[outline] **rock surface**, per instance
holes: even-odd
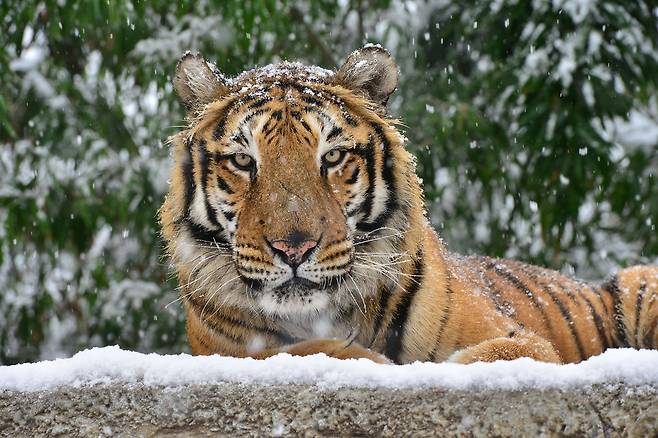
[[[249,436],[426,436],[430,435],[491,436],[626,436],[649,437],[658,435],[658,386],[615,383],[591,386],[535,390],[458,390],[437,388],[415,389],[352,388],[328,388],[305,385],[262,385],[227,383],[167,387],[138,384],[111,383],[92,386],[68,387],[32,392],[0,391],[0,433],[4,436]]]

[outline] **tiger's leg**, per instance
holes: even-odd
[[[365,358],[377,363],[387,364],[392,363],[386,357],[372,350],[368,349],[353,341],[348,339],[344,340],[326,339],[315,339],[300,342],[279,348],[263,350],[249,354],[249,356],[258,359],[263,359],[281,353],[286,353],[298,356],[304,356],[323,353],[328,356],[340,359],[356,359]]]
[[[187,328],[188,340],[194,355],[205,355],[218,354],[235,357],[251,357],[257,359],[264,359],[280,353],[286,353],[298,356],[304,356],[323,353],[328,356],[340,359],[354,359],[365,358],[378,363],[391,363],[386,357],[362,346],[352,339],[339,340],[335,339],[313,339],[287,345],[280,345],[272,339],[267,342],[246,342],[261,337],[258,333],[250,331],[245,327],[219,326],[217,322],[211,327],[209,322],[202,322],[193,310],[188,309]]]
[[[540,361],[556,363],[563,363],[552,344],[544,338],[532,333],[525,332],[513,335],[509,337],[500,337],[487,340],[475,345],[457,351],[450,356],[448,361],[465,364],[477,362],[492,362],[498,360],[513,360],[518,358],[527,357]]]
[[[617,328],[617,345],[623,347],[658,349],[658,266],[636,266],[629,268],[623,269],[602,285],[603,289],[612,295],[615,316],[612,322]]]

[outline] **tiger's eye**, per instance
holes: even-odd
[[[253,159],[249,155],[242,153],[237,153],[232,157],[235,164],[240,168],[247,168],[251,167],[253,163]]]
[[[336,149],[333,149],[325,154],[323,157],[327,164],[332,165],[336,164],[342,160],[344,153],[344,151]]]

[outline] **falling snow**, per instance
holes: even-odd
[[[137,78],[134,68],[113,76],[107,69],[106,48],[91,48],[80,57],[80,71],[68,78],[72,91],[64,92],[59,81],[66,70],[49,62],[51,42],[42,28],[28,25],[7,48],[8,70],[20,76],[21,96],[36,95],[47,111],[32,118],[15,140],[0,143],[0,197],[22,206],[35,206],[25,234],[53,221],[53,201],[65,203],[93,199],[92,210],[105,208],[105,197],[112,194],[126,204],[127,214],[134,218],[149,205],[157,204],[166,191],[170,160],[164,139],[182,124],[182,111],[172,103],[171,73],[176,59],[187,50],[195,52],[211,42],[216,57],[227,55],[236,43],[238,30],[218,14],[192,13],[175,19],[167,17],[131,50],[130,62],[145,63],[154,69]],[[163,285],[166,270],[158,248],[147,254],[144,247],[157,241],[155,211],[148,213],[149,232],[134,227],[134,223],[113,223],[101,218],[89,226],[93,231],[85,248],[77,248],[70,242],[44,250],[40,242],[6,237],[13,218],[6,209],[0,207],[0,327],[16,327],[24,309],[33,309],[38,301],[51,303],[52,309],[43,315],[45,321],[40,351],[33,354],[41,358],[66,357],[81,347],[107,344],[108,339],[80,337],[87,326],[113,325],[119,339],[132,329],[131,312],[152,302],[160,321],[178,319],[181,307],[163,308],[176,297],[172,284]],[[486,19],[451,16],[452,2],[442,0],[427,2],[394,0],[385,8],[361,17],[346,1],[338,2],[336,18],[326,20],[329,28],[345,25],[342,46],[331,47],[331,52],[341,57],[362,43],[349,36],[359,34],[360,25],[370,30],[368,40],[380,42],[396,57],[405,86],[398,90],[389,103],[395,116],[418,100],[420,111],[403,120],[410,138],[420,126],[432,133],[426,141],[409,147],[429,150],[432,173],[424,175],[438,198],[430,206],[430,216],[453,249],[470,250],[470,245],[485,244],[499,231],[492,230],[491,223],[509,224],[507,239],[513,242],[503,255],[510,257],[536,257],[547,250],[542,243],[540,199],[517,198],[506,186],[486,187],[465,164],[457,169],[437,160],[441,130],[450,132],[452,118],[467,112],[470,107],[452,99],[451,91],[439,99],[424,94],[431,85],[454,86],[458,65],[442,65],[445,76],[423,77],[419,45],[434,43],[443,50],[457,42],[442,37],[433,42],[433,33],[457,19],[467,20],[464,28],[479,32],[487,26]],[[598,103],[596,81],[626,96],[630,89],[618,72],[600,57],[619,48],[610,43],[609,29],[590,30],[585,24],[602,16],[601,2],[590,0],[555,0],[532,3],[541,12],[558,12],[578,25],[572,33],[546,35],[551,26],[533,19],[518,23],[511,14],[503,15],[498,23],[501,34],[520,28],[521,67],[510,73],[509,83],[502,84],[498,100],[486,108],[485,119],[498,122],[504,113],[514,114],[514,122],[503,127],[511,133],[525,129],[517,122],[527,111],[527,102],[515,92],[540,79],[556,85],[564,94],[576,87],[584,106],[592,111]],[[607,231],[621,225],[612,203],[590,195],[576,208],[577,223],[583,227],[597,221],[588,252],[580,241],[567,242],[561,256],[568,264],[577,266],[577,275],[594,278],[617,269],[625,260],[636,260],[644,244]],[[626,117],[586,117],[583,123],[611,144],[610,160],[621,170],[629,168],[633,153],[654,154],[658,143],[658,103],[655,95],[642,105],[635,104]],[[97,100],[120,113],[112,128],[129,141],[116,145],[91,121],[82,122],[71,97],[75,93],[88,103]],[[633,24],[614,33],[615,40],[629,51],[658,58],[655,48]],[[515,155],[495,165],[509,181],[520,181],[531,157],[512,135]],[[150,320],[138,322],[139,340],[134,347],[149,351],[155,338],[175,335],[155,333],[160,328]],[[481,73],[496,71],[496,61],[464,40],[464,51]],[[544,140],[551,143],[560,133],[560,106],[546,118]],[[23,347],[14,334],[3,331],[4,352],[10,357]],[[276,36],[263,25],[260,50],[268,54],[275,49]],[[475,154],[485,153],[486,140],[468,137],[459,144]],[[261,72],[276,77],[280,68],[268,63],[282,61],[274,54],[261,62]],[[590,144],[569,145],[581,160],[591,159],[594,149]],[[565,190],[574,182],[559,168],[553,176]],[[84,29],[66,29],[66,22],[54,21],[53,25],[83,39]],[[495,15],[514,2],[492,1],[489,10]],[[331,71],[315,66],[307,71],[322,79]],[[54,144],[46,134],[63,129],[61,140]],[[151,200],[133,188],[148,184]],[[640,222],[655,230],[656,220],[648,217]],[[88,218],[66,213],[71,224]],[[57,198],[64,186],[75,198]],[[256,38],[251,34],[252,45],[247,52],[255,57]],[[441,18],[432,13],[439,7],[449,12]],[[527,217],[513,216],[519,208],[527,210]],[[579,78],[585,62],[589,80]],[[288,203],[289,211],[298,211],[298,201]],[[493,192],[489,203],[483,202],[484,192]],[[484,89],[473,106],[483,105]],[[291,33],[291,43],[305,38]],[[126,25],[135,31],[135,23],[127,18]],[[116,38],[108,34],[108,44]]]

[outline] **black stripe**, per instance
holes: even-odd
[[[346,216],[349,217],[355,216],[359,211],[359,210],[358,206],[353,206],[353,207],[348,204],[349,208],[347,209]]]
[[[301,99],[305,102],[311,105],[320,106],[324,105],[322,104],[324,103],[320,100],[316,98],[306,95],[302,95]]]
[[[635,330],[636,344],[637,348],[642,347],[640,339],[640,320],[643,301],[647,286],[647,282],[643,279],[638,290],[636,301],[636,307]]]
[[[269,271],[264,268],[254,267],[245,266],[241,266],[240,269],[240,273],[260,274],[269,273]],[[245,257],[239,257],[242,259]]]
[[[219,121],[213,133],[213,139],[218,140],[222,138],[225,134],[226,124],[228,115],[232,108],[237,104],[235,100],[226,105],[223,109],[219,117]]]
[[[357,121],[350,113],[346,111],[342,111],[342,115],[348,125],[352,127],[356,127],[358,126],[358,122]]]
[[[184,207],[184,215],[188,217],[190,210],[196,187],[193,170],[194,168],[194,164],[191,149],[194,144],[194,139],[189,138],[186,142],[184,161],[182,164],[182,169],[185,188]]]
[[[231,141],[233,141],[239,144],[245,148],[249,148],[249,143],[247,139],[242,130],[242,125],[239,132],[231,136]]]
[[[281,79],[275,83],[282,89],[291,88],[297,91],[302,95],[307,95],[309,88],[308,84],[301,84],[292,80],[287,80]],[[313,89],[314,92],[324,95],[322,91],[318,89]]]
[[[251,94],[248,94],[242,97],[238,100],[237,99],[236,104],[240,106],[245,105],[250,102],[251,102],[255,101],[258,97],[262,96],[262,93],[255,93]],[[265,88],[267,89],[263,90],[265,92],[269,92],[271,88]]]
[[[320,116],[325,116],[326,119],[326,114],[320,109],[314,106],[306,106],[302,108],[302,111],[307,114],[313,113]]]
[[[259,291],[263,289],[264,288],[264,284],[263,280],[253,278],[243,277],[242,279],[248,286],[250,291]]]
[[[198,241],[203,243],[207,243],[223,245],[231,245],[224,237],[222,237],[218,231],[209,230],[202,226],[194,222],[188,218],[186,222],[189,231],[193,238]]]
[[[267,140],[268,142],[270,141],[269,137],[272,133],[277,127],[277,123],[272,123],[270,127],[270,122],[268,121],[263,127],[262,131],[263,135]]]
[[[603,295],[604,289],[587,284],[587,286],[594,295],[597,298],[603,309],[602,316],[604,327],[608,328],[608,324],[613,322],[614,318],[613,312],[609,308],[607,304]],[[614,338],[614,334],[610,331],[606,331],[606,336],[608,348],[611,348],[615,346]],[[607,293],[609,291],[604,291]]]
[[[405,326],[409,316],[409,312],[415,295],[420,288],[423,272],[423,253],[419,250],[414,266],[414,274],[410,279],[410,286],[394,310],[394,315],[392,320],[387,329],[386,344],[384,349],[385,355],[395,363],[399,363],[400,356],[403,346],[403,338],[405,330]]]
[[[212,161],[212,157],[209,157],[206,150],[207,141],[203,138],[198,144],[198,155],[201,174],[200,176],[201,182],[201,193],[203,196],[207,215],[210,222],[217,227],[221,227],[221,226],[217,218],[216,212],[210,203],[207,194],[207,186],[210,161]]]
[[[543,290],[545,290],[547,285],[539,278],[538,273],[541,273],[543,279],[543,274],[544,270],[536,266],[526,264],[521,262],[513,261],[514,265],[517,270],[525,275],[533,281],[541,285]],[[578,296],[570,288],[566,288],[564,284],[560,282],[558,284],[562,292],[576,305],[580,307],[582,304],[577,301]],[[550,291],[546,291],[550,296],[555,297]],[[557,300],[561,302],[556,296]],[[580,286],[584,286],[582,283]]]
[[[574,341],[581,360],[585,359],[587,356],[580,336],[575,326],[575,322],[573,319],[569,309],[565,305],[560,298],[555,295],[551,289],[551,286],[541,282],[536,279],[534,280],[541,286],[543,291],[547,293],[558,307],[565,322],[568,327]],[[569,298],[569,295],[561,283],[560,288]]]
[[[312,134],[313,132],[311,128],[308,124],[303,118],[302,120],[301,118],[300,123],[308,132]],[[302,136],[307,140],[307,143],[311,144],[310,140],[308,140],[306,136]]]
[[[526,272],[527,276],[538,285],[539,285],[544,293],[548,294],[552,301],[558,308],[569,330],[577,350],[577,351],[581,361],[586,357],[582,342],[574,324],[573,319],[569,310],[559,297],[554,292],[551,285],[548,285],[537,277],[534,273]],[[562,285],[563,284],[559,284],[561,290],[568,296],[568,294]]]
[[[451,315],[451,311],[453,307],[453,295],[454,293],[450,285],[450,278],[446,277],[447,281],[446,286],[447,286],[446,291],[448,302],[446,306],[443,310],[440,322],[440,326],[439,331],[436,338],[435,343],[428,357],[429,362],[434,362],[436,358],[436,355],[440,347],[442,338],[448,323],[449,319]]]
[[[270,128],[270,124],[274,123],[272,117],[270,117],[263,125],[261,130],[264,135],[267,136],[267,132],[269,132]]]
[[[240,344],[244,344],[244,339],[240,336],[236,334],[231,333],[225,329],[213,319],[217,316],[213,316],[209,319],[203,319],[199,314],[199,319],[209,328],[214,332],[224,337],[229,339],[235,343]],[[198,313],[198,308],[194,310]]]
[[[265,113],[265,111],[264,109],[260,109],[253,112],[244,118],[241,123],[247,123],[255,117],[257,117]]]
[[[486,266],[486,270],[494,270],[492,271],[509,282],[530,299],[530,301],[534,307],[539,309],[543,309],[531,290],[517,277],[512,273],[509,267],[500,264],[495,261],[490,261]],[[545,320],[547,316],[544,314]]]
[[[360,168],[359,166],[356,166],[351,175],[349,179],[345,181],[348,184],[353,184],[357,183],[359,178]]]
[[[194,297],[191,297],[187,300],[192,304],[188,307],[191,307],[200,321],[209,329],[213,332],[237,344],[243,344],[244,342],[243,338],[237,335],[230,333],[215,321],[208,319],[209,316],[216,317],[213,314],[207,311],[216,309],[209,303],[206,306],[206,302],[202,303]],[[214,350],[208,344],[204,342],[204,347]],[[202,314],[202,313],[207,315],[205,319]]]
[[[369,223],[363,223],[357,224],[357,228],[363,231],[371,231],[383,227],[390,218],[396,211],[398,206],[394,168],[395,163],[391,157],[391,145],[386,137],[382,126],[372,122],[371,125],[378,137],[382,145],[383,154],[382,159],[381,179],[386,184],[387,194],[387,198],[385,207],[381,213],[375,218],[370,218],[372,206],[372,199],[366,219]],[[372,179],[369,186],[374,188],[374,179]],[[373,151],[375,146],[373,145]]]
[[[343,129],[342,128],[338,126],[334,126],[329,133],[326,138],[327,141],[329,141],[335,137],[339,135],[343,132]]]
[[[598,299],[602,306],[604,310],[606,319],[611,318],[612,318],[612,315],[602,294],[601,295],[601,291],[604,289],[596,288],[592,287],[594,286],[588,285],[588,287],[594,294]]]
[[[312,146],[313,146],[314,142],[310,138],[305,135],[301,135],[307,145]],[[310,127],[305,123],[307,122],[302,121],[301,124],[306,126],[310,131]]]
[[[492,260],[484,266],[487,270],[492,271],[496,274],[509,282],[530,299],[531,304],[540,312],[544,325],[551,335],[552,338],[556,337],[553,332],[551,324],[545,310],[536,299],[533,293],[517,277],[512,274],[506,266],[500,265],[494,260]]]
[[[209,351],[212,352],[216,351],[216,348],[213,347],[209,344],[206,341],[203,336],[195,336],[196,341],[204,347]]]
[[[244,328],[267,334],[277,338],[283,345],[292,344],[301,341],[301,339],[291,336],[284,332],[267,327],[254,325],[253,323],[233,318],[225,314],[218,315],[218,317],[229,323],[240,326]]]
[[[487,291],[487,295],[494,305],[497,311],[504,316],[511,317],[514,311],[513,306],[502,298],[502,295],[498,289],[486,274],[483,271],[481,277],[485,284]],[[474,257],[477,265],[479,265],[486,262],[487,259],[483,257]]]
[[[218,174],[217,175],[217,184],[219,188],[229,195],[235,194],[234,193],[234,192],[228,184],[226,180]]]
[[[374,199],[375,179],[375,168],[374,145],[372,138],[371,138],[367,146],[359,145],[353,149],[353,152],[362,156],[366,163],[366,172],[368,176],[368,184],[364,198],[363,204],[361,206],[361,210],[364,216],[364,220],[368,219],[371,213]],[[356,225],[360,229],[359,225],[362,223]]]
[[[369,346],[367,347],[371,348],[376,339],[382,324],[385,315],[388,307],[388,304],[392,295],[391,290],[392,289],[385,285],[380,289],[377,311],[373,331],[373,336]]]
[[[604,324],[603,320],[594,307],[591,301],[584,295],[582,297],[587,305],[592,316],[594,320],[598,335],[599,338],[602,344],[603,350],[609,349],[610,344],[607,335],[605,331]]]
[[[300,339],[295,338],[277,330],[268,327],[258,326],[249,321],[239,320],[220,312],[214,305],[214,303],[206,301],[202,301],[194,295],[192,295],[185,298],[197,312],[205,306],[206,308],[211,310],[212,317],[219,319],[228,324],[235,325],[246,330],[250,330],[275,337],[284,344],[294,343],[300,341]]]
[[[261,107],[273,100],[271,97],[265,97],[263,98],[258,100],[248,106],[248,110],[256,109]]]
[[[622,312],[621,295],[618,284],[618,279],[617,275],[614,275],[600,287],[611,294],[613,298],[613,319],[616,321],[617,333],[619,340],[619,347],[629,347],[630,345],[627,338],[626,329],[624,321],[624,317]]]

